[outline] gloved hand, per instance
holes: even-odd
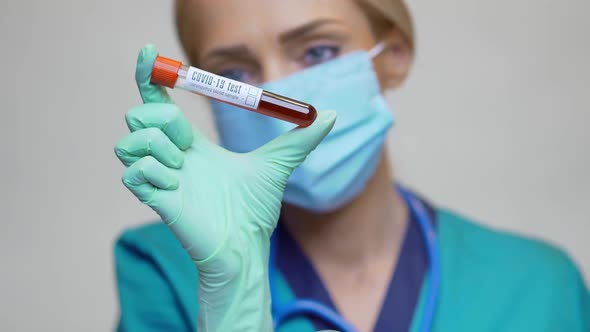
[[[198,331],[272,331],[268,274],[269,239],[278,221],[283,193],[290,174],[331,130],[336,118],[335,111],[321,112],[311,126],[292,130],[254,151],[242,154],[230,152],[208,141],[197,129],[193,128],[162,87],[150,84],[151,69],[157,54],[155,46],[147,45],[140,51],[136,71],[136,80],[144,104],[127,111],[126,120],[131,133],[120,141],[115,148],[116,155],[128,167],[122,177],[123,184],[141,201],[158,213],[187,251],[195,263],[199,273],[199,302]]]

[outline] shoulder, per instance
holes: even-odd
[[[161,222],[157,222],[125,230],[116,241],[114,250],[117,284],[121,315],[119,325],[119,330],[136,330],[149,331],[153,330],[152,324],[171,330],[194,330],[196,316],[194,314],[198,309],[196,294],[197,272],[188,255],[165,224]]]
[[[180,275],[196,276],[195,268],[190,258],[179,242],[165,224],[161,222],[157,222],[131,228],[122,232],[115,244],[115,256],[117,268],[128,269],[140,262],[153,266],[162,274],[175,276]]]
[[[510,319],[502,323],[509,330],[520,330],[513,328],[520,326],[527,331],[533,317],[537,327],[529,330],[542,330],[548,326],[560,326],[569,331],[581,331],[588,327],[590,314],[590,297],[582,277],[575,264],[562,249],[543,241],[498,230],[477,223],[457,214],[440,209],[437,213],[437,230],[442,262],[441,311],[451,318],[458,308],[478,319],[471,321],[466,319],[465,324],[477,324],[470,330],[484,330],[485,323],[494,326],[496,319],[510,313]],[[448,323],[453,324],[452,318]]]
[[[188,255],[166,225],[162,221],[124,230],[116,241],[114,250],[116,273],[122,315],[121,322],[125,322],[125,315],[129,321],[136,313],[147,312],[152,313],[152,308],[162,305],[169,308],[161,308],[156,316],[162,319],[162,324],[175,324],[182,319],[187,326],[194,326],[194,313],[198,310],[196,285],[198,276],[196,268]]]
[[[144,246],[167,246],[176,247],[178,246],[172,233],[164,223],[160,222],[155,222],[146,224],[124,230],[118,238],[117,243],[125,244],[143,247]]]
[[[458,214],[445,210],[438,210],[439,230],[441,241],[450,242],[473,259],[480,259],[486,261],[502,261],[508,263],[518,262],[521,269],[549,270],[554,271],[575,268],[574,264],[567,254],[560,248],[541,240],[495,229],[478,223]]]
[[[115,255],[121,250],[131,251],[140,256],[149,257],[162,263],[162,264],[171,263],[176,266],[179,263],[187,263],[190,259],[179,242],[167,226],[163,222],[159,221],[127,229],[123,231],[117,240],[115,246]]]
[[[117,267],[126,267],[131,266],[139,261],[147,263],[158,269],[161,273],[174,276],[183,275],[196,276],[195,268],[186,252],[166,225],[161,222],[156,222],[128,229],[122,232],[115,244],[115,257],[117,261]]]

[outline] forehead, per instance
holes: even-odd
[[[248,45],[255,47],[275,42],[280,34],[313,21],[323,19],[337,20],[341,22],[343,27],[352,29],[359,24],[359,20],[366,19],[356,0],[224,0],[220,1],[206,0],[183,0],[187,3],[183,7],[183,39],[195,41],[201,49],[220,44],[241,44],[245,42],[256,45]]]

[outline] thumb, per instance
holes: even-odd
[[[165,88],[165,87],[150,83],[151,75],[154,63],[158,54],[156,47],[152,44],[146,44],[141,50],[138,56],[135,77],[140,94],[144,103],[173,103]]]
[[[336,111],[322,111],[311,125],[305,128],[295,128],[287,132],[261,147],[252,153],[262,155],[267,160],[269,160],[278,165],[290,174],[296,167],[300,165],[332,129],[336,120]]]

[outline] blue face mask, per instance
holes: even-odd
[[[375,171],[379,162],[387,130],[393,125],[393,118],[383,97],[380,93],[378,79],[372,65],[371,58],[381,52],[384,47],[380,44],[369,52],[357,51],[322,64],[317,65],[280,80],[264,84],[263,89],[311,104],[318,110],[336,110],[337,118],[334,128],[320,144],[294,172],[289,179],[284,196],[284,201],[311,211],[323,213],[336,210],[352,200],[360,194]],[[252,151],[294,127],[292,124],[245,110],[217,101],[212,101],[213,108],[221,145],[230,151],[239,152]]]

